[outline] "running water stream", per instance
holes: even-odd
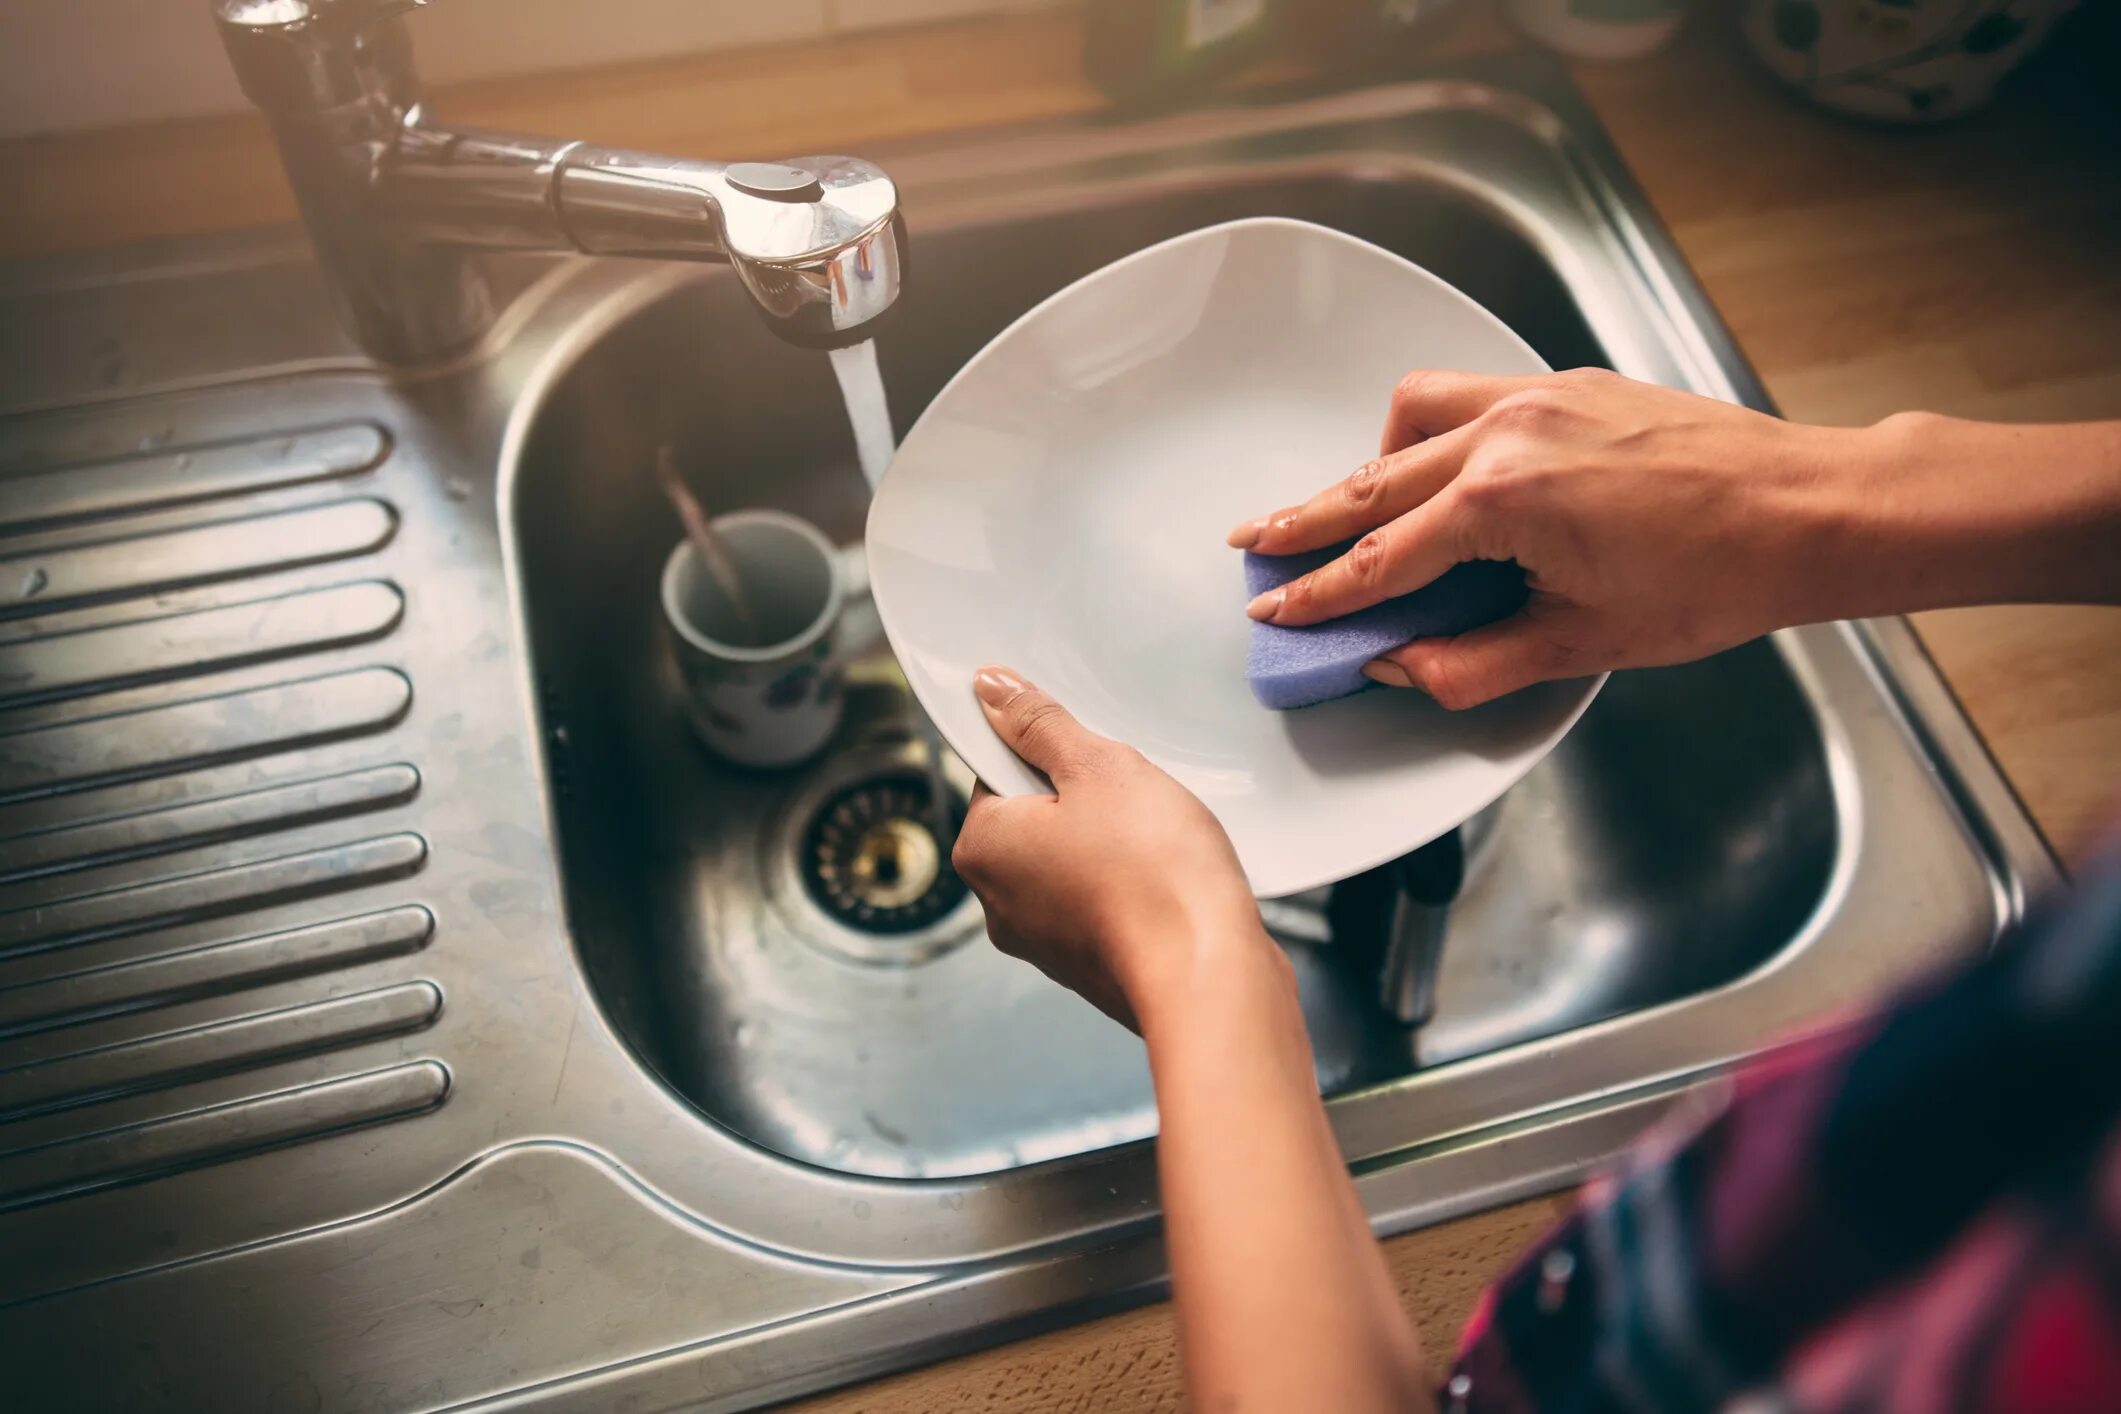
[[[895,452],[895,439],[873,339],[831,351],[829,356],[840,388],[854,437],[858,461],[872,492],[878,487]]]
[[[880,484],[897,447],[873,339],[831,351],[830,357],[853,433],[858,461],[872,494]],[[954,842],[956,832],[952,798],[944,773],[944,745],[932,721],[916,703],[914,714],[926,748],[923,753],[929,791],[930,814],[929,825],[946,857]]]

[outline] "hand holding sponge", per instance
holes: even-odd
[[[1258,701],[1269,709],[1290,710],[1344,697],[1372,685],[1361,670],[1370,661],[1417,638],[1457,635],[1506,617],[1522,606],[1528,593],[1523,570],[1513,561],[1475,561],[1460,564],[1423,588],[1331,621],[1300,627],[1254,623],[1248,653],[1247,678]],[[1277,588],[1341,556],[1353,545],[1353,540],[1327,548],[1282,557],[1245,552],[1244,569],[1248,597]]]

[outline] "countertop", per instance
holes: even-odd
[[[1780,406],[1793,419],[1854,425],[1908,407],[2011,420],[2121,418],[2121,266],[2112,259],[2121,220],[2118,141],[2039,85],[2021,85],[1986,113],[1941,129],[1905,132],[1842,123],[1791,101],[1751,67],[1715,14],[1704,14],[1670,50],[1631,64],[1578,66],[1575,75]],[[837,149],[948,129],[1081,116],[1103,102],[1080,75],[1078,19],[1066,10],[542,78],[486,82],[444,90],[437,105],[458,121],[568,133],[609,143],[726,157]],[[2121,609],[2009,607],[1921,614],[1916,627],[2037,823],[2068,865],[2082,864],[2121,793]],[[0,260],[287,220],[292,206],[261,123],[247,115],[0,144]],[[1182,1405],[1170,1308],[1157,1304],[809,1401],[801,1411],[1166,1410]],[[1520,1204],[1392,1240],[1386,1247],[1405,1302],[1421,1322],[1432,1361],[1442,1363],[1477,1290],[1560,1210],[1555,1198]],[[1513,43],[1493,22],[1476,15],[1446,42],[1459,54]]]

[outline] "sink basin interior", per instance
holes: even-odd
[[[511,485],[511,515],[573,938],[594,991],[641,1061],[708,1117],[770,1150],[829,1169],[885,1177],[965,1175],[1055,1158],[1150,1134],[1155,1122],[1140,1044],[1077,999],[982,942],[976,906],[938,881],[920,916],[880,932],[813,870],[824,822],[900,812],[920,777],[910,698],[886,653],[857,665],[842,733],[819,761],[791,773],[753,773],[720,766],[693,743],[671,699],[657,625],[655,575],[680,531],[647,475],[655,445],[668,440],[712,511],[772,505],[809,517],[842,542],[857,538],[867,496],[827,360],[762,336],[733,278],[708,272],[623,316],[559,376],[532,417]],[[1553,756],[1469,829],[1470,875],[1449,927],[1436,1020],[1415,1032],[1389,1021],[1350,949],[1329,939],[1323,893],[1270,903],[1269,920],[1297,963],[1324,1088],[1336,1094],[1689,995],[1742,977],[1786,948],[1822,898],[1837,844],[1823,743],[1803,694],[1772,646],[1760,642],[1691,667],[1619,675]],[[1561,278],[1532,242],[1496,209],[1442,180],[1327,174],[1251,181],[1015,216],[1004,222],[914,229],[915,282],[878,349],[901,432],[964,361],[1018,314],[1073,279],[1148,243],[1233,217],[1274,214],[1319,221],[1401,252],[1488,305],[1558,368],[1607,361]]]

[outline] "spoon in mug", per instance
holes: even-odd
[[[655,472],[659,485],[681,521],[688,540],[706,570],[728,602],[739,629],[749,643],[757,643],[760,629],[734,560],[714,530],[700,504],[678,474],[671,445],[665,442],[656,449]]]

